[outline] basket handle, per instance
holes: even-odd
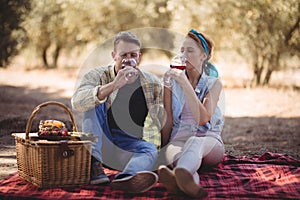
[[[77,132],[77,127],[76,127],[74,118],[70,109],[63,104],[59,102],[53,101],[47,101],[49,102],[45,102],[35,107],[27,123],[26,128],[26,138],[28,141],[29,137],[29,133],[31,129],[33,119],[35,115],[39,112],[41,108],[50,105],[54,105],[58,106],[62,108],[68,113],[72,123],[73,127],[73,132]]]

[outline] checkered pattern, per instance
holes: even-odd
[[[266,153],[261,156],[255,156],[251,158],[243,157],[237,158],[232,156],[226,155],[224,161],[215,168],[211,169],[201,169],[199,172],[201,183],[208,193],[207,199],[300,199],[300,161],[294,159],[286,155],[269,153]],[[121,191],[114,191],[110,189],[109,185],[103,186],[98,186],[90,185],[79,187],[44,189],[39,189],[35,186],[21,179],[16,173],[0,181],[0,199],[91,199],[138,199],[142,198],[151,199],[186,199],[186,196],[180,196],[168,195],[165,188],[158,182],[151,190],[141,194],[127,194]],[[117,173],[117,171],[105,169],[108,176],[112,179],[113,175]]]
[[[159,148],[161,139],[159,130],[161,129],[161,122],[163,117],[164,111],[162,104],[163,104],[163,96],[162,94],[163,90],[162,86],[158,77],[154,75],[144,71],[138,69],[141,81],[142,88],[145,95],[146,102],[149,112],[145,122],[145,127],[144,132],[143,139],[154,144]],[[114,69],[113,66],[109,66],[105,67],[98,67],[85,74],[72,98],[72,103],[73,109],[81,111],[85,111],[95,107],[95,105],[102,103],[97,97],[98,88],[104,85],[113,81],[115,77]],[[118,90],[115,90],[105,101],[107,109],[111,106],[116,97]]]

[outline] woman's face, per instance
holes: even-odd
[[[187,69],[191,69],[193,68],[200,71],[201,74],[202,70],[202,65],[207,56],[199,46],[199,44],[193,39],[189,37],[186,37],[182,45],[181,49],[181,53],[182,53],[186,56],[187,60],[186,67]]]

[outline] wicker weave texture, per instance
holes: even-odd
[[[26,133],[17,133],[13,134],[16,142],[16,153],[19,176],[39,187],[46,188],[76,186],[89,184],[90,180],[91,154],[92,145],[90,141],[57,141],[37,140],[39,141],[30,140],[29,132],[34,114],[32,114],[27,124]],[[54,105],[59,104],[60,107],[66,108],[62,104],[55,102],[46,102],[42,106],[38,106],[33,113],[40,109],[42,107],[48,105]],[[73,153],[69,156],[64,156],[63,152],[67,149]],[[77,129],[74,123],[74,129]],[[72,114],[68,111],[70,115]]]
[[[16,147],[18,171],[19,175],[26,180],[34,184],[39,187],[46,188],[59,187],[63,187],[89,184],[90,178],[90,173],[91,153],[90,155],[91,147],[91,143],[84,144],[79,142],[75,142],[72,144],[68,144],[68,148],[74,151],[74,155],[67,158],[64,158],[61,153],[61,144],[47,144],[46,145],[47,141],[45,141],[45,145],[37,145],[32,142],[25,141],[21,139],[16,138]]]

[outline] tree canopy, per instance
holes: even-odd
[[[251,1],[237,0],[216,0],[212,1],[194,0],[130,0],[126,1],[114,0],[93,1],[73,0],[28,0],[20,2],[16,0],[3,0],[1,4],[0,22],[1,26],[1,40],[0,53],[1,66],[6,66],[9,62],[8,58],[17,54],[17,50],[24,46],[24,39],[28,37],[28,44],[35,49],[38,56],[43,62],[45,68],[57,67],[57,63],[62,51],[71,52],[77,48],[107,40],[121,30],[125,30],[148,27],[164,28],[185,34],[191,28],[196,28],[208,34],[215,42],[217,49],[228,49],[239,53],[252,66],[253,76],[253,83],[257,85],[268,84],[273,71],[282,68],[282,60],[295,56],[300,57],[300,36],[299,31],[300,27],[300,0],[255,0]],[[164,49],[171,49],[175,44],[166,39],[164,34],[150,32],[143,37],[144,43],[150,44],[153,39],[164,45]]]
[[[217,24],[224,32],[217,32],[223,35],[221,41],[227,41],[225,42],[219,42],[228,48],[233,49],[240,53],[242,56],[247,57],[252,64],[254,75],[254,83],[257,85],[264,84],[268,84],[273,71],[282,67],[279,61],[284,58],[287,54],[292,55],[299,55],[300,36],[299,32],[300,24],[300,2],[296,0],[285,1],[275,0],[238,1],[232,0],[225,1],[227,2],[220,1],[215,4],[215,17]],[[264,73],[264,78],[262,79],[263,71]]]
[[[1,37],[0,44],[0,67],[5,67],[8,65],[11,58],[18,53],[22,46],[26,41],[27,38],[24,30],[21,25],[24,15],[29,11],[30,5],[30,1],[28,0],[21,1],[7,0],[2,0],[0,3],[0,39]]]

